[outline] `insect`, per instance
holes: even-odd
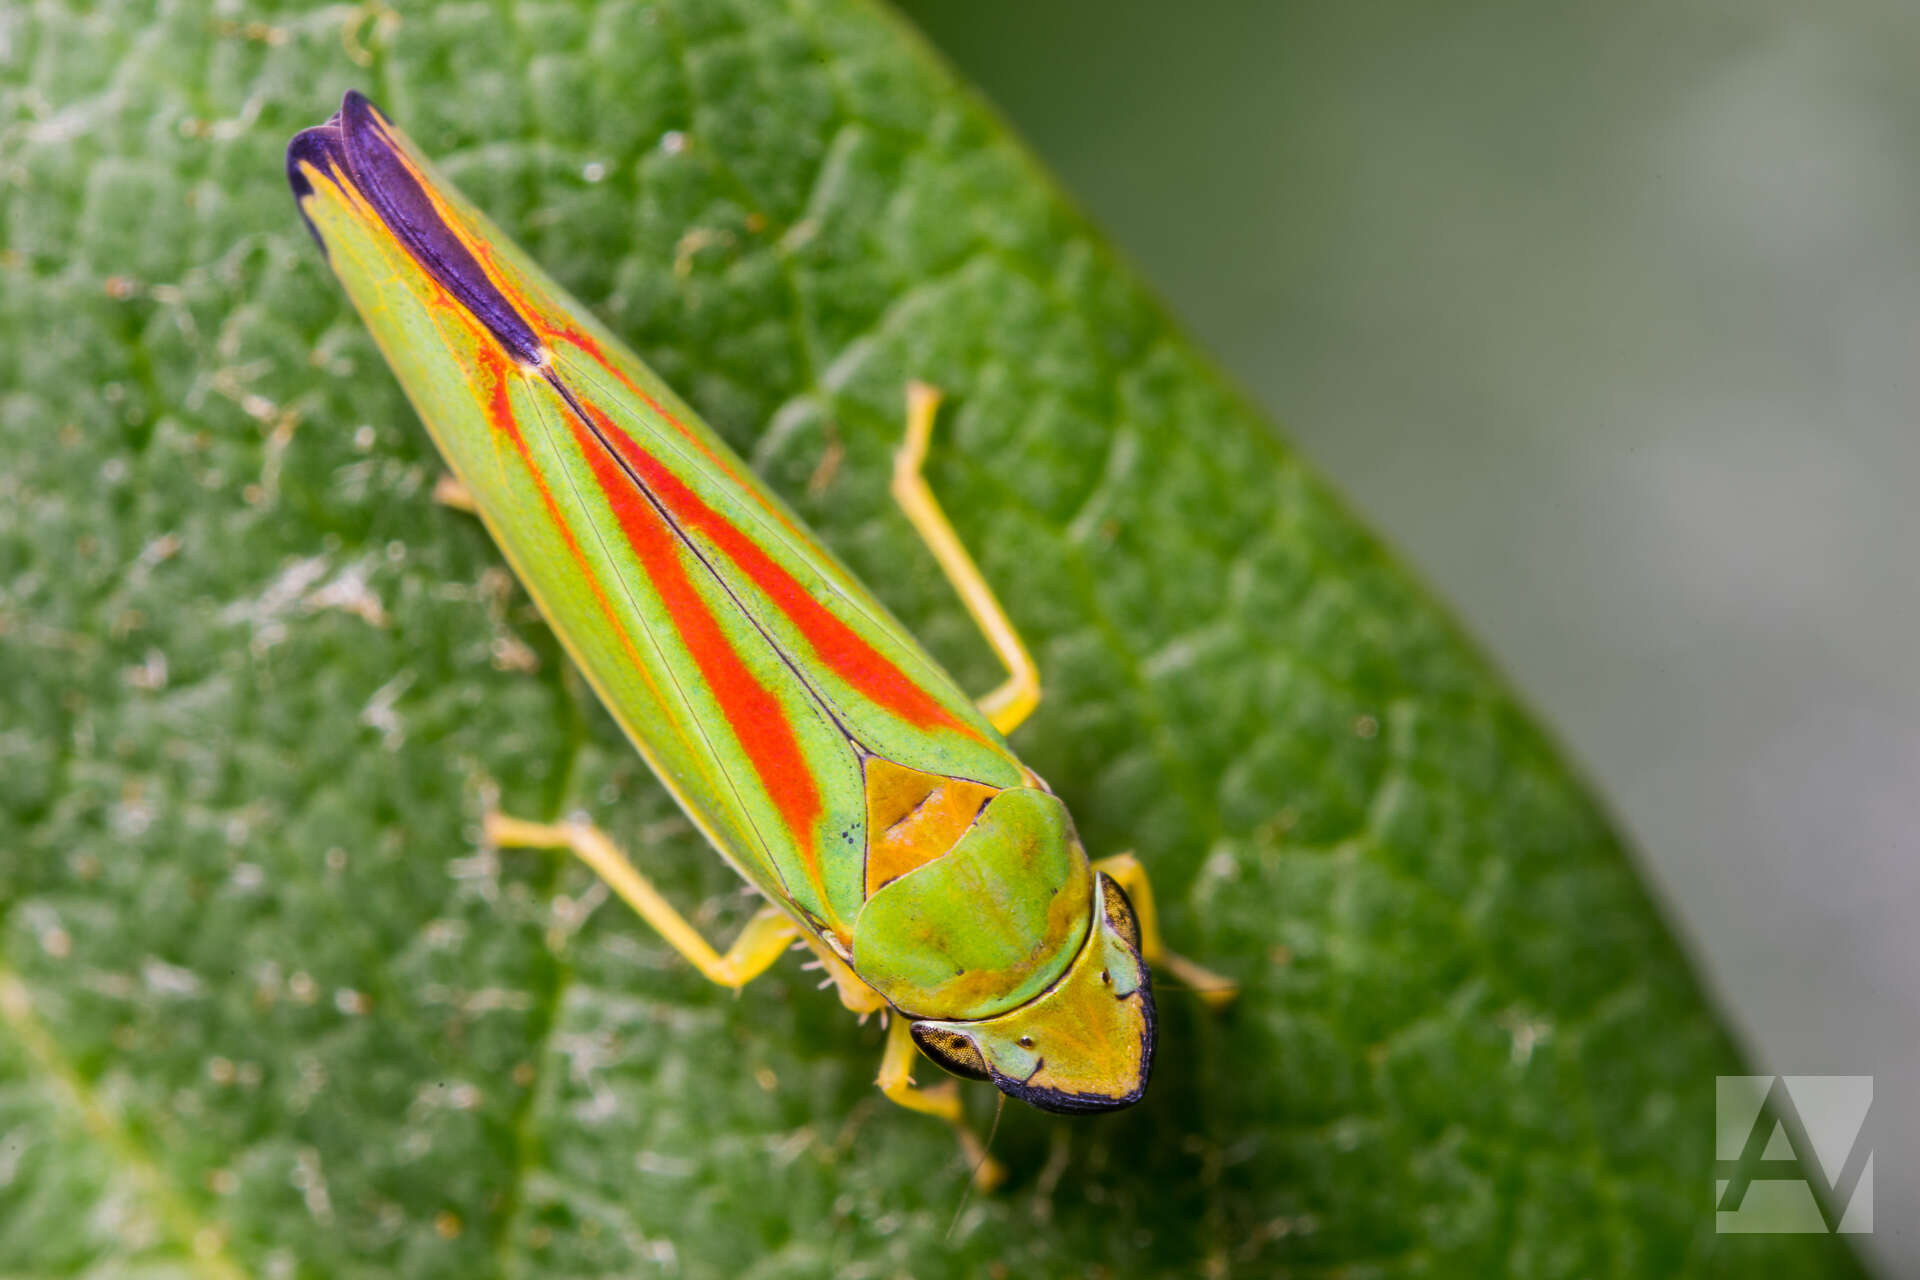
[[[914,1047],[952,1074],[979,1079],[1049,1112],[1096,1112],[1133,1104],[1146,1089],[1156,1041],[1149,964],[1161,965],[1213,1002],[1232,998],[1232,984],[1165,950],[1145,874],[1130,854],[1091,863],[1063,804],[1004,741],[1041,698],[1036,664],[921,477],[940,394],[911,383],[893,493],[1010,673],[977,705],[682,400],[433,171],[411,142],[361,94],[348,93],[334,118],[293,138],[286,167],[301,213],[479,516],[589,684],[694,823],[767,903],[723,953],[713,948],[600,831],[585,822],[540,823],[490,813],[486,831],[499,846],[572,849],[705,977],[737,989],[799,942],[818,956],[848,1009],[891,1016],[877,1084],[889,1099],[952,1124],[983,1182],[997,1174],[963,1121],[956,1083],[913,1084]]]

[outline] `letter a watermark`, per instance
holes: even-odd
[[[1870,1076],[1717,1076],[1716,1103],[1716,1231],[1746,1233],[1870,1233],[1873,1228],[1873,1150],[1862,1134],[1872,1102],[1873,1080]]]

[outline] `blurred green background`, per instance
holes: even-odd
[[[1869,1248],[1894,1274],[1920,1275],[1920,1112],[1913,1097],[1920,1054],[1920,675],[1916,675],[1920,358],[1920,7],[1909,0],[1635,0],[1629,3],[1155,3],[1150,0],[910,0],[902,6],[1018,127],[1210,348],[1438,588],[1583,760],[1641,845],[1651,877],[1763,1071],[1873,1074],[1878,1226]]]

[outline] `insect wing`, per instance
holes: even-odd
[[[517,573],[609,709],[697,823],[746,876],[826,931],[844,935],[863,898],[861,867],[866,843],[863,759],[879,755],[906,767],[1009,787],[1027,776],[992,729],[931,659],[690,410],[458,195],[365,99],[350,94],[334,120],[295,139],[288,161],[303,213],[396,374]]]

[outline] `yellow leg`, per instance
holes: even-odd
[[[890,1007],[878,991],[854,974],[850,967],[823,944],[803,933],[800,939],[815,956],[818,964],[835,987],[844,1007],[861,1017],[862,1024],[871,1013],[884,1011]]]
[[[907,433],[895,461],[892,494],[927,545],[1008,672],[1007,681],[978,700],[981,709],[1000,733],[1011,733],[1037,706],[1042,696],[1038,669],[1006,613],[944,513],[922,474],[941,393],[930,385],[913,380],[907,387]]]
[[[769,904],[751,919],[724,955],[718,953],[628,860],[604,833],[584,822],[534,823],[490,812],[484,821],[487,838],[500,847],[571,849],[676,950],[711,981],[736,990],[765,971],[802,935],[787,914]]]
[[[1125,890],[1133,906],[1140,929],[1142,956],[1150,966],[1170,973],[1190,988],[1210,1007],[1223,1007],[1234,999],[1238,992],[1237,984],[1167,949],[1158,927],[1154,898],[1145,869],[1130,852],[1093,862],[1095,869],[1107,875]]]
[[[975,1186],[983,1192],[992,1190],[1004,1180],[1006,1169],[988,1154],[976,1135],[965,1124],[957,1082],[950,1079],[926,1088],[913,1085],[912,1070],[919,1058],[905,1017],[893,1017],[876,1082],[885,1096],[898,1105],[943,1120],[954,1130],[973,1175]]]
[[[477,514],[477,507],[471,493],[452,472],[444,472],[438,478],[431,494],[435,501],[454,509],[470,514]]]

